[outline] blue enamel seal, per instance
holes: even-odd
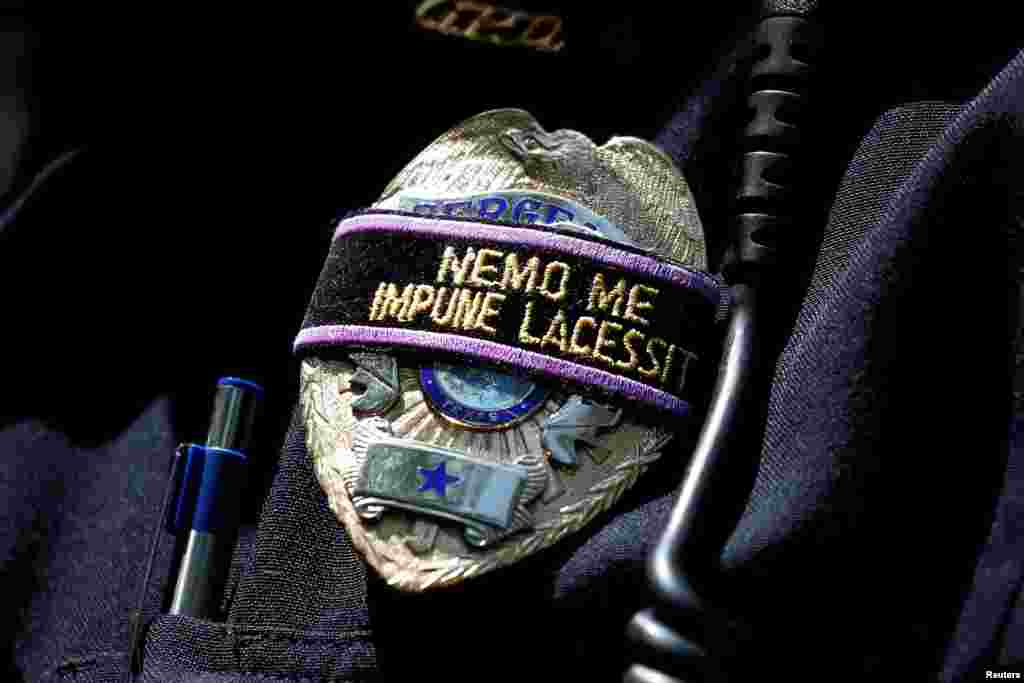
[[[548,389],[526,378],[481,367],[469,366],[457,366],[440,363],[421,367],[420,380],[424,393],[431,407],[444,418],[458,425],[472,429],[495,430],[507,428],[527,418],[542,406],[549,393]]]

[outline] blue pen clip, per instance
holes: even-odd
[[[165,523],[167,530],[176,534],[189,529],[206,532],[237,528],[238,513],[241,491],[245,488],[248,461],[246,453],[251,437],[254,419],[264,391],[261,386],[253,382],[235,377],[223,377],[218,381],[213,413],[206,444],[183,443],[176,451],[173,474],[173,497]]]
[[[166,529],[174,535],[189,529],[206,532],[214,532],[237,527],[241,493],[245,486],[248,460],[245,454],[237,450],[204,446],[190,443],[180,445],[175,456],[174,473],[174,493],[166,521]]]

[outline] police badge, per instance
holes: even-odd
[[[392,585],[411,592],[449,585],[515,562],[580,529],[613,504],[660,455],[693,399],[707,388],[715,354],[715,319],[725,290],[706,272],[703,234],[686,182],[667,156],[646,141],[618,137],[599,147],[576,131],[545,132],[526,111],[500,109],[473,117],[441,136],[399,173],[372,208],[341,221],[295,347],[303,355],[301,401],[309,450],[330,505],[368,562]]]

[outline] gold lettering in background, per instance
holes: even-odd
[[[548,320],[536,320],[535,307],[537,296],[563,305],[568,297],[574,268],[562,261],[541,262],[540,256],[469,247],[462,252],[450,245],[444,249],[433,284],[413,284],[379,283],[370,306],[369,320],[379,322],[390,320],[455,331],[476,331],[496,337],[508,291],[531,296],[526,302],[518,326],[518,340],[521,345],[585,360],[666,388],[672,385],[682,391],[690,363],[698,356],[657,336],[649,336],[634,325],[650,326],[659,289],[641,284],[630,284],[626,277],[612,278],[597,272],[590,283],[586,311],[594,314],[572,319],[561,305]],[[671,381],[677,371],[679,379]]]
[[[424,29],[502,46],[523,46],[545,51],[555,52],[564,48],[563,21],[560,17],[552,15],[535,15],[470,0],[425,0],[416,8],[416,24]]]

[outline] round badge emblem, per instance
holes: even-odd
[[[543,405],[550,391],[542,386],[522,377],[475,366],[458,366],[439,363],[420,368],[420,382],[426,399],[435,412],[448,421],[465,428],[483,430],[496,430],[508,428],[527,418]]]

